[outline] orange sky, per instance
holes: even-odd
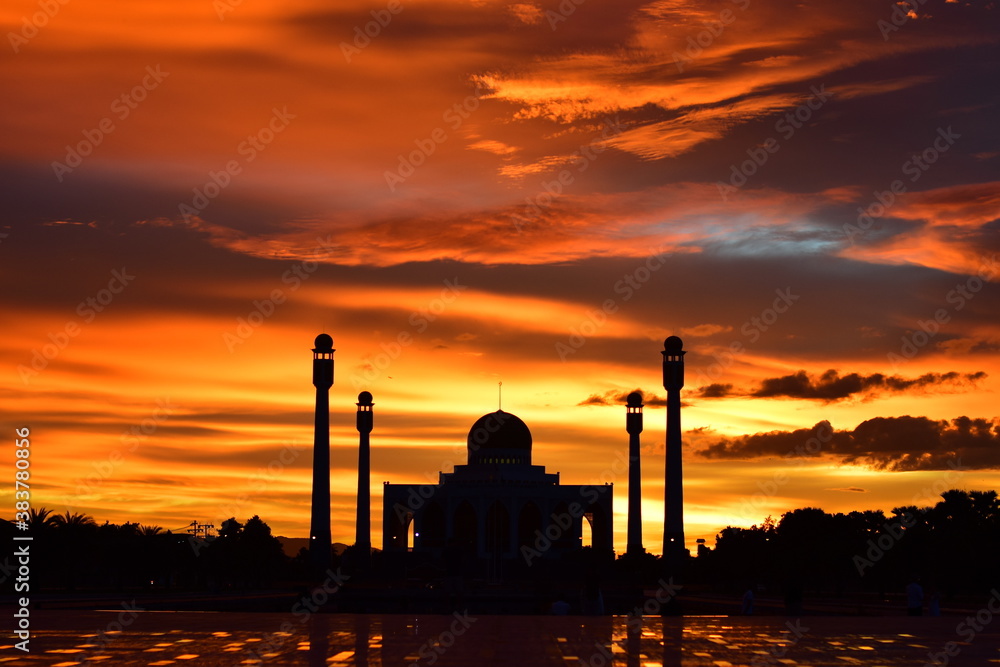
[[[336,383],[332,389],[333,540],[353,541],[356,393],[365,388],[376,397],[372,460],[373,542],[380,545],[381,482],[421,482],[465,460],[462,445],[474,419],[496,408],[497,383],[503,381],[505,409],[522,417],[534,433],[534,460],[573,484],[605,479],[627,447],[622,395],[638,387],[647,394],[643,458],[645,544],[656,552],[661,541],[664,418],[659,353],[666,335],[681,335],[688,351],[684,401],[687,547],[729,525],[749,525],[801,506],[844,511],[932,503],[939,488],[994,489],[1000,486],[1000,416],[997,411],[1000,292],[1000,141],[995,120],[998,19],[990,2],[931,2],[896,26],[891,7],[863,2],[585,2],[563,15],[558,2],[408,2],[392,15],[386,3],[242,2],[67,3],[46,14],[38,3],[16,0],[0,8],[3,29],[0,262],[5,287],[0,315],[0,386],[8,428],[31,427],[33,505],[170,527],[259,514],[279,535],[307,535],[313,400],[311,342],[323,330],[336,339]],[[784,457],[824,421],[835,433],[815,456]],[[624,549],[627,474],[615,476],[616,547]]]

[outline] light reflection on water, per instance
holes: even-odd
[[[30,654],[26,655],[8,645],[0,646],[0,665],[6,667],[43,664],[64,667],[83,665],[300,665],[317,666],[460,665],[467,667],[494,665],[567,665],[647,667],[766,665],[813,667],[856,665],[921,665],[949,641],[955,641],[961,653],[948,664],[1000,664],[996,632],[973,644],[960,642],[954,634],[954,620],[939,619],[805,617],[801,619],[701,617],[672,618],[646,617],[641,625],[624,617],[463,616],[318,614],[302,618],[279,614],[166,614],[142,613],[132,626],[116,632],[93,631],[108,624],[98,612],[46,612],[57,615],[52,629],[33,632]]]

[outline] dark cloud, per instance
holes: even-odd
[[[702,398],[722,398],[731,395],[733,389],[733,385],[729,383],[714,383],[700,387],[697,391],[697,395]]]
[[[935,388],[970,389],[979,381],[988,377],[986,372],[962,373],[953,371],[944,373],[927,373],[915,378],[906,378],[896,375],[889,376],[881,373],[866,375],[852,373],[842,376],[833,368],[818,376],[811,376],[804,370],[778,378],[765,378],[756,389],[742,392],[735,390],[731,384],[715,383],[699,387],[697,396],[704,398],[721,398],[731,396],[750,396],[760,398],[789,398],[815,400],[831,402],[858,396],[866,399],[881,393],[902,393],[910,391],[924,391]]]
[[[851,431],[835,431],[826,420],[811,428],[792,431],[775,431],[722,439],[703,448],[699,453],[709,459],[751,459],[778,456],[793,458],[807,456],[836,458],[841,464],[869,466],[877,470],[896,472],[917,470],[1000,469],[1000,419],[971,418],[964,416],[950,420],[933,420],[926,417],[899,416],[866,420]]]
[[[666,405],[666,399],[652,394],[647,394],[640,389],[636,389],[629,391],[610,390],[601,394],[591,394],[589,397],[577,404],[581,406],[586,405],[617,405],[621,406],[625,405],[628,395],[634,391],[643,395],[643,400],[644,406],[648,406],[662,407]]]
[[[863,488],[857,487],[844,487],[840,488],[831,488],[826,490],[833,491],[845,492],[858,493],[866,493],[869,491]]]

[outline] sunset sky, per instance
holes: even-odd
[[[917,8],[865,0],[796,3],[767,0],[612,2],[604,0],[462,1],[177,0],[136,3],[10,0],[0,8],[4,39],[0,68],[0,275],[0,384],[6,428],[31,427],[33,506],[173,528],[259,514],[280,536],[308,535],[312,430],[311,347],[320,331],[335,338],[336,377],[331,396],[333,540],[353,542],[357,451],[354,411],[359,390],[375,395],[372,449],[373,543],[381,546],[381,483],[423,482],[463,461],[466,434],[476,418],[497,408],[497,396],[533,430],[535,460],[569,484],[614,481],[615,547],[624,550],[627,481],[624,395],[637,388],[646,394],[643,470],[644,544],[656,553],[662,540],[664,412],[660,362],[665,336],[681,335],[687,350],[683,416],[687,547],[729,525],[750,525],[800,506],[842,511],[932,504],[942,488],[995,489],[1000,485],[1000,94],[1000,8],[995,1],[927,0]],[[14,514],[9,481],[0,498]]]

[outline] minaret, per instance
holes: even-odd
[[[641,486],[640,457],[640,440],[639,436],[643,429],[642,394],[638,392],[628,394],[627,400],[626,429],[629,434],[629,470],[628,493],[627,554],[640,554],[644,552],[642,540]]]
[[[321,334],[316,337],[313,352],[313,383],[316,388],[311,518],[309,550],[312,562],[322,570],[330,566],[331,548],[330,447],[329,440],[329,390],[334,380],[333,339],[328,334]]]
[[[680,409],[680,391],[684,384],[684,354],[682,339],[676,336],[670,336],[664,341],[663,360],[663,385],[667,393],[666,418],[665,498],[663,549],[664,559],[669,555],[682,555],[684,551],[682,461],[682,451]]]
[[[359,435],[358,479],[355,550],[360,563],[366,566],[370,559],[371,548],[370,489],[370,434],[373,428],[373,407],[372,394],[367,391],[363,391],[358,395],[357,428]]]

